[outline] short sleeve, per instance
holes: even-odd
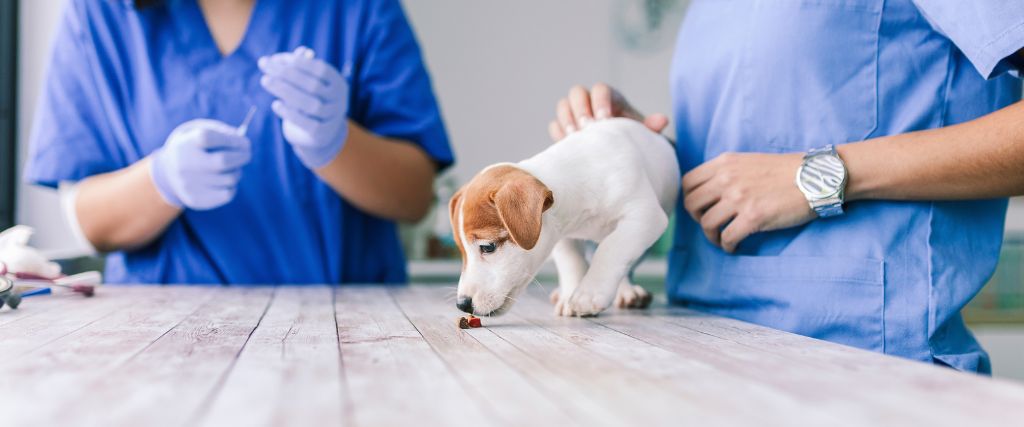
[[[420,50],[412,30],[398,0],[369,0],[361,3],[367,8],[364,12],[362,30],[357,36],[355,65],[352,82],[353,98],[352,119],[377,134],[409,141],[419,145],[442,169],[452,165],[454,159],[442,118]]]
[[[980,73],[986,78],[992,78],[1008,70],[1003,61],[1024,47],[1024,4],[1019,0],[913,0],[916,6],[935,29],[950,39],[966,56]]]
[[[87,39],[80,2],[70,0],[65,6],[54,42],[31,132],[28,158],[24,178],[31,183],[55,187],[62,181],[77,181],[90,176],[115,170],[125,166],[118,163],[108,130],[104,120],[102,86],[94,76],[93,67],[96,49]]]

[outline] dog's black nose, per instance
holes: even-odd
[[[473,310],[472,297],[459,297],[456,304],[457,308],[464,312],[472,314]]]

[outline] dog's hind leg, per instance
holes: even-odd
[[[619,308],[635,308],[640,309],[647,308],[653,300],[652,294],[641,286],[634,284],[633,279],[634,273],[637,267],[650,253],[650,248],[632,265],[627,276],[620,282],[615,299],[614,305]]]
[[[620,283],[616,295],[614,305],[619,308],[633,308],[640,309],[647,308],[653,300],[653,296],[649,292],[639,285],[632,284],[628,278],[624,278]]]
[[[552,254],[557,269],[559,285],[551,294],[551,299],[555,306],[555,314],[562,314],[563,309],[567,308],[568,299],[579,285],[588,269],[588,264],[585,257],[584,241],[576,239],[564,238],[555,245]]]

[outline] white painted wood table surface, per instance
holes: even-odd
[[[357,426],[476,425],[523,426],[844,425],[941,426],[1024,425],[1024,386],[862,351],[731,320],[661,305],[646,311],[617,311],[589,319],[553,317],[550,305],[539,291],[524,295],[508,316],[484,319],[483,329],[458,330],[451,287],[137,287],[105,287],[93,298],[57,296],[26,299],[19,310],[0,310],[0,426],[150,426],[353,425]]]

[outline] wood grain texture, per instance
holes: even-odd
[[[42,346],[59,339],[80,329],[131,304],[133,294],[131,290],[120,291],[102,294],[91,298],[82,298],[74,303],[55,307],[39,314],[24,316],[0,328],[0,360],[14,360]],[[28,300],[23,308],[18,308],[19,316],[22,312],[34,314],[34,310],[31,306],[33,300]]]
[[[0,380],[0,426],[192,426],[249,425],[262,426],[522,425],[897,426],[1017,426],[1024,415],[1024,386],[859,350],[659,303],[649,310],[614,310],[591,319],[553,317],[546,294],[532,290],[521,297],[508,316],[483,319],[484,328],[457,330],[452,288],[343,286],[219,287],[107,287],[94,299],[47,297],[28,300],[17,314],[0,313],[0,354],[7,363]]]
[[[273,288],[258,287],[254,288],[213,288],[211,298],[204,304],[146,348],[131,357],[117,368],[85,386],[86,391],[55,413],[53,425],[120,425],[179,426],[193,423],[194,419],[214,395],[223,379],[234,365],[237,356],[258,324],[267,308],[273,294]]]
[[[560,403],[564,396],[549,393],[535,384],[523,373],[499,361],[496,354],[474,337],[475,330],[465,330],[455,327],[458,316],[452,310],[454,303],[447,295],[454,295],[454,289],[414,287],[394,291],[393,294],[401,309],[426,341],[451,369],[453,373],[473,395],[484,402],[489,410],[495,414],[496,422],[510,426],[520,426],[527,425],[540,419],[547,423],[566,426],[583,425],[584,418],[574,416]]]
[[[124,308],[12,361],[17,368],[0,376],[0,390],[16,392],[18,399],[0,399],[0,411],[12,425],[59,425],[62,414],[52,408],[62,408],[72,405],[83,396],[92,393],[96,383],[159,339],[207,301],[211,292],[210,288],[190,287],[178,287],[159,292],[131,289],[118,289],[122,297],[128,297],[130,304],[124,304]],[[23,404],[26,402],[45,402],[45,404]],[[87,300],[79,304],[93,304]],[[102,298],[112,297],[101,293]],[[9,394],[0,391],[0,396]]]
[[[356,426],[404,426],[427,420],[436,425],[494,425],[496,420],[483,401],[474,397],[455,376],[452,367],[439,357],[398,307],[387,288],[379,287],[342,287],[337,291],[336,306],[338,331],[346,382],[351,399],[350,416]]]
[[[317,286],[278,290],[272,304],[245,346],[224,385],[215,396],[210,410],[201,416],[204,425],[213,426],[240,425],[248,426],[325,425],[343,425],[342,408],[346,398],[342,382],[337,330],[333,305],[334,294],[331,288]],[[254,402],[267,402],[257,406]]]

